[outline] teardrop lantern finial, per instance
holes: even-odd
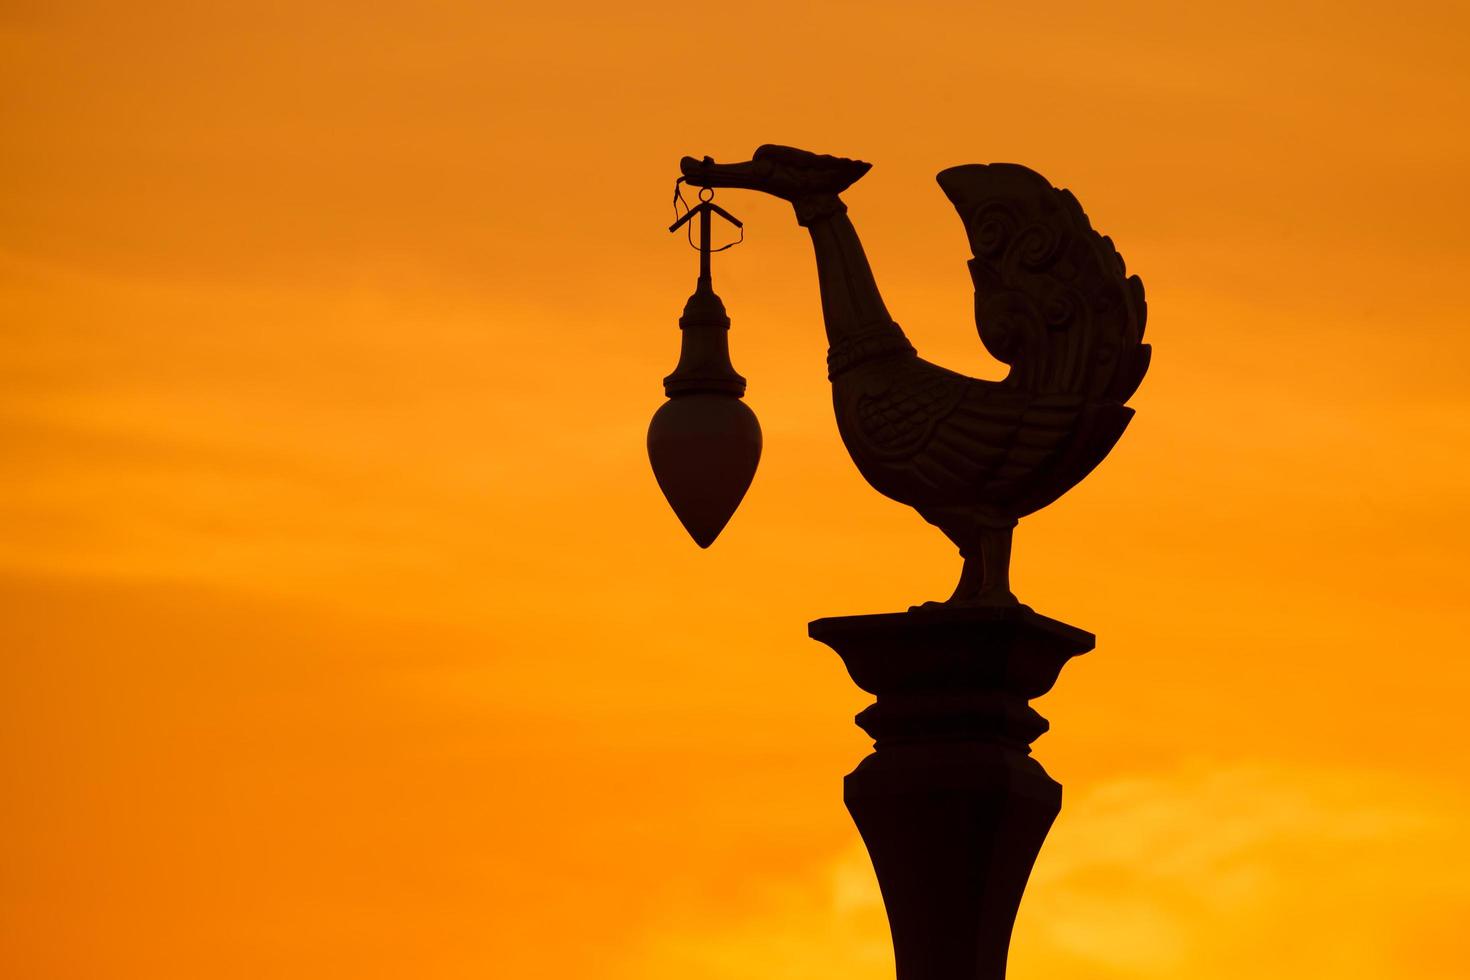
[[[712,202],[713,190],[702,188],[698,205],[687,210],[669,229],[672,233],[698,217],[700,269],[695,292],[689,297],[679,321],[682,348],[676,369],[663,380],[668,400],[655,412],[648,431],[648,452],[656,480],[679,520],[701,548],[709,547],[725,527],[750,486],[759,461],[762,444],[761,431],[754,412],[742,401],[747,381],[732,368],[728,345],[729,318],[720,297],[713,291],[710,264],[711,248],[711,217],[716,214],[743,230],[742,222]],[[676,207],[683,200],[676,183]]]

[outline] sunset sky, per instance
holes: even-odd
[[[0,974],[20,980],[542,980],[882,980],[893,975],[887,929],[869,863],[841,802],[841,778],[869,749],[850,717],[869,702],[804,625],[817,616],[892,611],[949,594],[960,562],[941,534],[863,484],[836,438],[809,241],[779,201],[728,190],[718,200],[748,223],[746,243],[716,260],[715,282],[734,320],[730,346],[765,432],[765,457],[744,505],[709,552],[694,547],[658,493],[642,442],[678,348],[677,316],[693,284],[694,253],[664,231],[680,155],[741,159],[769,141],[873,161],[847,198],[891,310],[927,359],[998,378],[974,333],[965,233],[932,176],[958,162],[1020,161],[1073,191],[1147,284],[1155,359],[1132,427],[1096,475],[1017,531],[1013,582],[1023,602],[1099,636],[1038,707],[1053,725],[1034,750],[1066,795],[1023,902],[1012,949],[1011,980],[1462,980],[1470,969],[1469,737],[1470,309],[1470,15],[1462,2],[771,3],[10,3],[0,13],[0,760]]]

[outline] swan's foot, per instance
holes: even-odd
[[[964,561],[961,576],[952,596],[943,602],[929,602],[910,608],[914,610],[945,608],[997,608],[1012,607],[1020,604],[1010,588],[1009,577],[1009,563],[1012,527],[983,529],[976,537],[973,545],[962,550]]]
[[[1008,589],[1002,590],[998,589],[969,596],[956,596],[944,601],[928,601],[910,607],[910,612],[916,612],[949,609],[1004,608],[1019,606],[1019,599]]]

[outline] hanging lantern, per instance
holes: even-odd
[[[663,380],[668,400],[655,412],[648,431],[648,453],[657,482],[679,520],[701,548],[707,548],[725,527],[751,484],[760,458],[763,437],[754,412],[742,401],[747,381],[733,369],[728,348],[729,319],[722,301],[712,289],[710,263],[711,249],[711,219],[716,214],[743,230],[742,222],[712,202],[713,190],[702,188],[699,202],[670,227],[671,233],[698,219],[700,268],[695,292],[689,298],[679,321],[682,348],[676,369]]]

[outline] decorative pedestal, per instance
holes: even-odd
[[[1094,635],[1018,606],[1002,608],[931,608],[901,613],[819,619],[809,625],[809,635],[837,651],[857,685],[878,699],[855,719],[875,741],[875,748],[845,780],[844,799],[872,858],[890,922],[899,980],[1004,980],[1010,933],[1031,868],[1060,806],[1061,788],[1030,755],[1029,743],[1050,727],[1026,702],[1049,691],[1066,661],[1093,648]]]

